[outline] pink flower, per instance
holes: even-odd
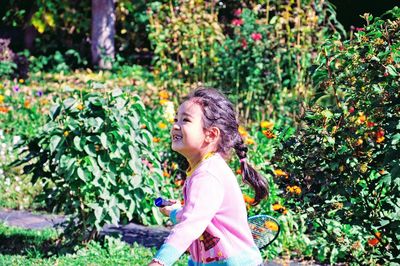
[[[262,35],[259,33],[253,33],[252,32],[251,37],[254,41],[258,41],[262,39]]]
[[[241,44],[242,48],[245,49],[247,48],[247,43],[246,39],[242,39]]]
[[[242,14],[242,10],[241,9],[237,9],[234,11],[234,15],[238,17]]]
[[[356,27],[355,30],[358,31],[363,31],[366,30],[362,27]]]
[[[236,26],[241,26],[243,24],[243,20],[241,19],[233,19],[232,22],[233,25]]]

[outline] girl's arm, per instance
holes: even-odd
[[[217,178],[208,173],[199,173],[198,175],[194,176],[189,180],[185,205],[180,213],[180,221],[174,228],[165,242],[157,253],[155,259],[164,263],[165,266],[172,265],[185,252],[192,242],[199,238],[219,209],[223,199],[223,186]]]

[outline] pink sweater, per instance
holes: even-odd
[[[261,256],[254,242],[248,225],[246,208],[242,193],[236,178],[232,171],[220,155],[216,154],[208,159],[204,160],[187,179],[183,188],[184,202],[183,208],[172,211],[170,217],[172,221],[176,224],[165,242],[154,258],[166,265],[171,265],[189,248],[190,256],[189,265],[225,265],[250,266],[263,264]]]

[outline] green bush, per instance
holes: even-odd
[[[121,90],[117,89],[109,93],[90,93],[66,99],[51,108],[49,121],[43,126],[38,134],[22,143],[20,147],[27,147],[23,152],[23,157],[14,164],[31,163],[23,167],[26,174],[33,173],[32,180],[42,179],[44,184],[43,200],[51,211],[63,212],[71,217],[69,227],[72,231],[67,230],[67,236],[73,239],[91,238],[106,223],[118,224],[119,222],[126,223],[131,220],[145,224],[161,223],[158,210],[153,205],[153,193],[158,192],[158,183],[163,176],[157,155],[152,153],[152,136],[150,132],[152,125],[147,121],[145,109],[138,96],[124,94]]]
[[[313,76],[318,94],[311,103],[312,107],[305,114],[303,127],[294,137],[284,144],[275,159],[280,166],[287,171],[288,175],[279,181],[282,189],[286,190],[288,199],[300,213],[307,212],[309,220],[309,232],[317,241],[314,247],[314,254],[320,261],[333,263],[338,261],[365,264],[400,263],[400,210],[399,206],[400,188],[400,107],[399,81],[400,65],[400,8],[395,8],[386,14],[387,19],[375,18],[367,14],[365,28],[359,29],[352,40],[342,42],[337,35],[328,40],[322,48],[320,64]],[[303,192],[297,197],[292,197],[293,186],[299,186]]]
[[[221,26],[218,22],[218,8],[214,2],[198,1],[191,0],[187,1],[178,0],[161,4],[157,2],[150,4],[152,8],[149,17],[149,38],[154,49],[154,71],[163,88],[171,91],[175,91],[178,97],[186,94],[190,84],[209,81],[213,74],[213,70],[211,66],[214,65],[217,59],[217,51],[218,43],[222,43],[224,37]]]

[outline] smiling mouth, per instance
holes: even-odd
[[[178,141],[182,139],[182,137],[177,135],[173,135],[172,140],[174,141]]]

